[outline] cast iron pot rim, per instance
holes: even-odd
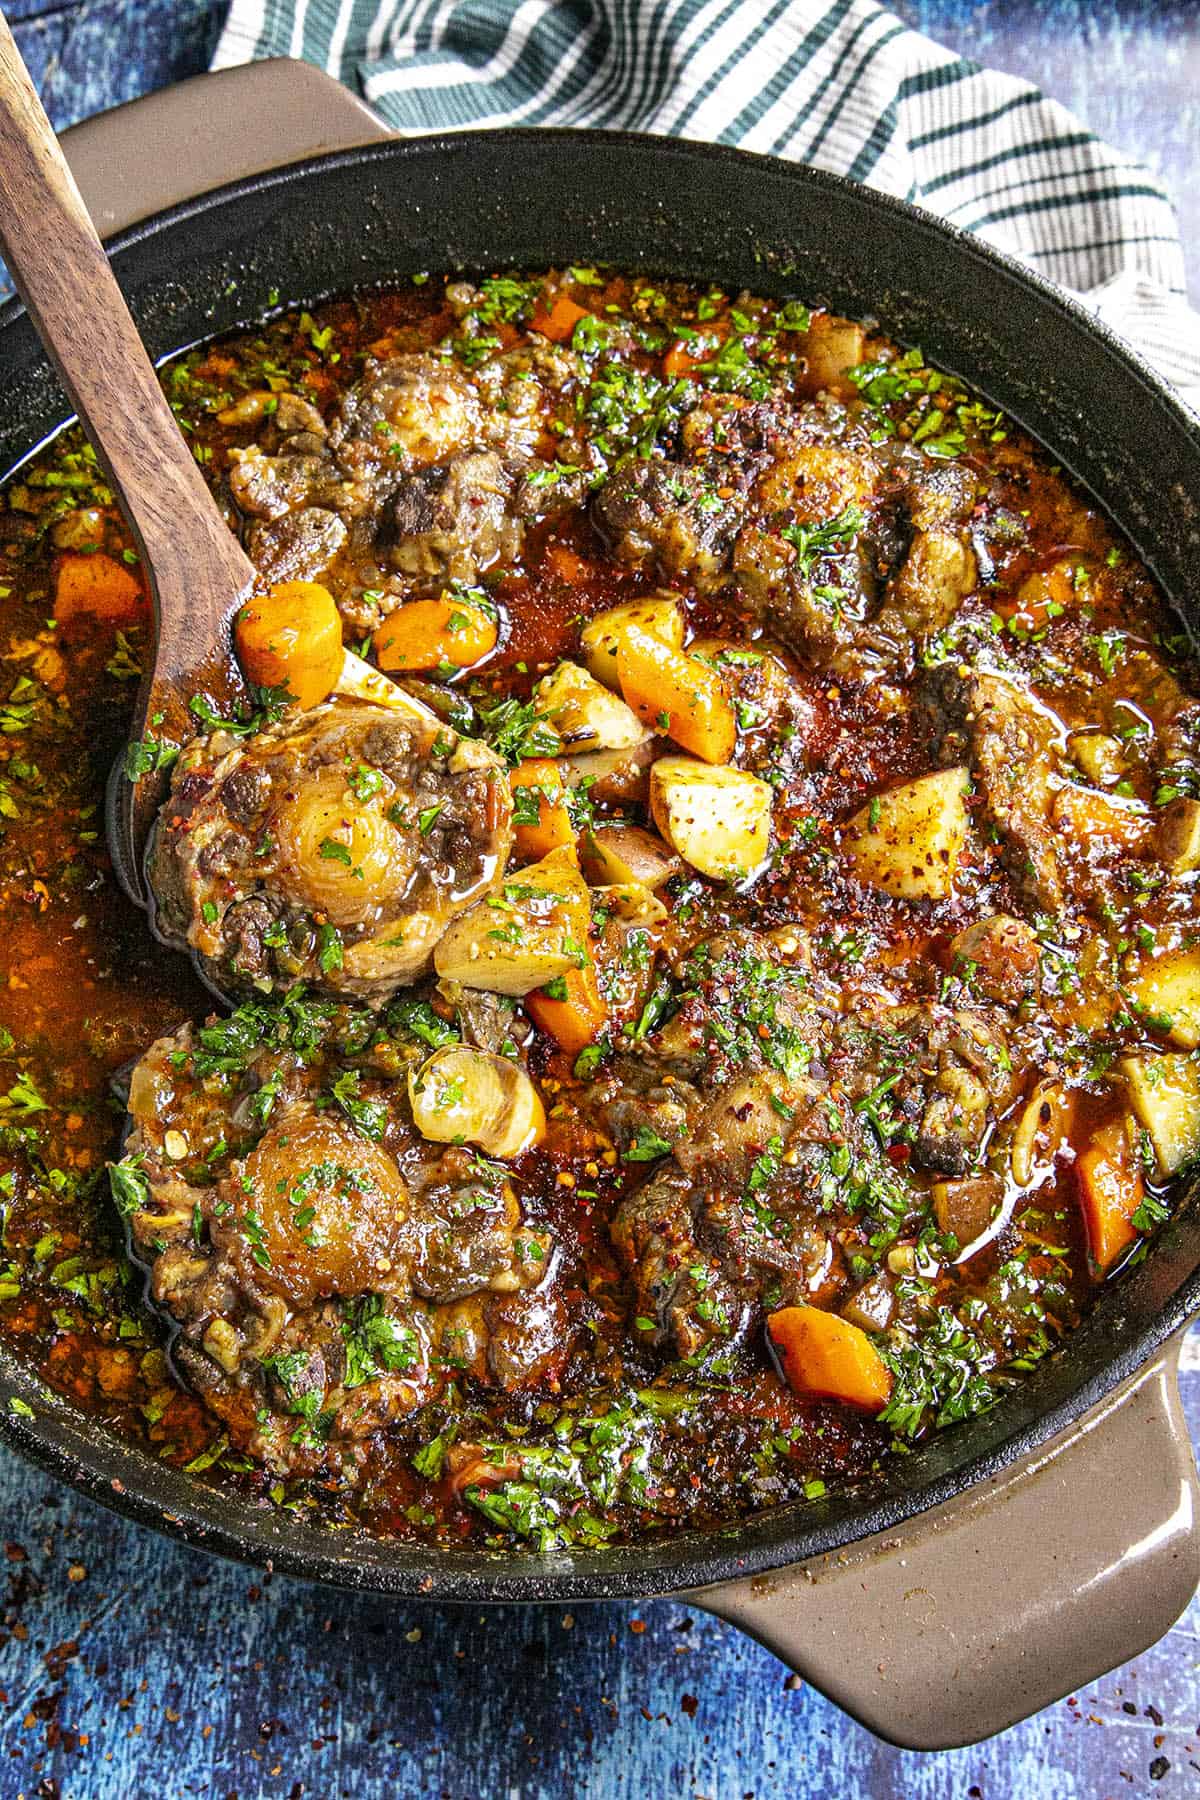
[[[707,1530],[646,1536],[629,1546],[572,1555],[447,1550],[292,1523],[259,1502],[197,1482],[60,1404],[34,1418],[0,1410],[0,1437],[23,1457],[111,1509],[197,1548],[298,1577],[367,1593],[464,1602],[578,1601],[667,1594],[761,1574],[887,1532],[999,1475],[1073,1426],[1140,1368],[1200,1307],[1200,1260],[1188,1254],[1190,1267],[1140,1329],[1120,1331],[1125,1340],[1105,1362],[1034,1416],[1020,1419],[1019,1397],[1029,1392],[1029,1379],[984,1419],[1019,1415],[989,1446],[958,1466],[872,1499],[853,1494],[817,1504],[797,1502]],[[686,164],[747,168],[851,198],[897,228],[939,238],[960,255],[1027,288],[1044,305],[1097,340],[1184,430],[1200,458],[1200,423],[1130,346],[1065,291],[1005,253],[920,207],[826,171],[725,146],[628,132],[551,128],[468,130],[381,142],[313,157],[224,185],[138,222],[107,242],[114,258],[170,227],[219,211],[249,195],[291,188],[324,171],[449,156],[485,145],[499,160],[505,146],[534,142],[620,151]],[[5,1398],[43,1407],[48,1393],[7,1347],[0,1347],[0,1382]],[[25,312],[16,298],[0,309],[0,335]],[[1164,1259],[1169,1245],[1159,1242],[1144,1267]],[[943,1433],[927,1449],[947,1444]]]

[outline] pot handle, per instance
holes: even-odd
[[[894,1744],[919,1750],[950,1749],[986,1738],[1082,1687],[1157,1641],[1186,1607],[1200,1579],[1196,1468],[1176,1385],[1181,1336],[1125,1386],[1035,1458],[902,1527],[811,1562],[695,1592],[696,1603],[753,1636],[872,1731]]]
[[[363,101],[322,70],[292,58],[275,58],[194,77],[92,117],[62,133],[61,144],[98,233],[106,238],[161,210],[238,179],[331,150],[347,148],[395,135]]]

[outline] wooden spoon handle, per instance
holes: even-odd
[[[142,685],[132,733],[182,741],[197,729],[187,703],[201,689],[222,708],[245,691],[231,653],[229,625],[235,606],[256,582],[255,570],[221,516],[165,398],[85,206],[6,23],[0,15],[0,246],[28,312],[84,426],[138,544],[153,600],[157,630],[154,663]],[[133,897],[139,897],[141,853],[163,791],[163,777],[151,775],[115,806],[109,835],[122,881]]]
[[[120,500],[162,603],[184,602],[189,638],[210,649],[228,620],[229,602],[253,580],[253,568],[223,521],[167,403],[93,225],[7,25],[0,16],[0,245],[19,291]],[[160,632],[177,624],[173,617],[160,621]]]

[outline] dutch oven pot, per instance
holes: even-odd
[[[272,307],[424,270],[533,267],[586,260],[809,299],[855,317],[871,314],[1013,414],[1082,480],[1131,538],[1187,621],[1200,627],[1200,425],[1140,362],[1062,294],[1003,256],[916,209],[807,168],[692,143],[604,133],[496,132],[395,140],[354,97],[312,68],[285,60],[201,78],[78,127],[64,141],[139,324],[156,357],[260,317]],[[1141,1266],[1115,1284],[1068,1343],[989,1412],[896,1459],[878,1487],[779,1508],[725,1528],[573,1555],[436,1550],[323,1530],[172,1470],[51,1397],[7,1349],[0,1351],[0,1427],[11,1446],[89,1496],[197,1546],[302,1577],[384,1595],[462,1602],[563,1601],[678,1593],[748,1631],[881,1736],[925,1750],[977,1741],[1092,1680],[1156,1640],[1183,1610],[1200,1577],[1196,1474],[1175,1383],[1180,1336],[1200,1301],[1200,1207],[1186,1197]],[[0,311],[0,475],[62,422],[66,405],[21,308]]]

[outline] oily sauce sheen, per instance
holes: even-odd
[[[512,839],[492,794],[530,756],[561,764],[591,912],[578,960],[594,969],[605,1017],[590,1046],[565,1048],[554,985],[502,1001],[427,974],[391,994],[375,964],[351,992],[323,993],[353,948],[358,914],[251,896],[244,865],[272,798],[255,759],[296,722],[279,700],[240,734],[199,709],[208,737],[175,778],[180,846],[220,767],[243,862],[193,859],[179,917],[243,1002],[224,1025],[182,955],[165,954],[117,890],[103,843],[102,796],[146,654],[150,610],[135,552],[80,433],[66,431],[0,492],[0,906],[3,910],[0,1330],[60,1396],[161,1457],[258,1499],[410,1539],[581,1546],[724,1519],[876,1478],[894,1452],[984,1409],[1066,1338],[1099,1289],[1144,1252],[1200,1142],[1200,961],[1194,869],[1200,862],[1200,703],[1184,638],[1131,551],[1012,422],[877,332],[803,307],[576,269],[356,295],[185,354],[163,372],[167,395],[222,508],[269,582],[320,581],[338,601],[347,644],[366,656],[397,607],[443,597],[496,621],[498,646],[473,668],[388,666],[446,725],[444,745],[334,725],[296,758],[289,806],[344,765],[364,805],[464,740],[492,746],[456,817],[441,788],[404,821],[454,873]],[[586,660],[580,630],[610,608],[663,599],[737,719],[731,768],[765,784],[770,832],[762,865],[697,870],[694,816],[649,803],[650,763],[693,754],[687,721],[642,705],[633,675],[608,683],[643,719],[647,747],[616,773],[547,740],[536,684]],[[476,1047],[527,1076],[546,1119],[536,1147],[495,1158],[416,1128],[438,1046]],[[631,925],[595,847],[624,827],[670,837],[656,908]],[[502,935],[532,856],[516,851],[496,896]],[[171,757],[150,735],[141,767]]]

